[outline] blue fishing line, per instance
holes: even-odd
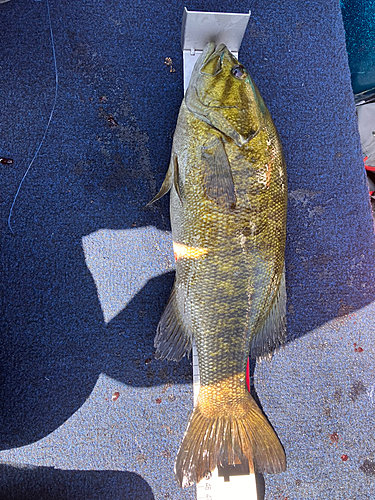
[[[50,12],[49,2],[50,1],[46,0],[47,12],[51,42],[55,73],[55,91],[53,104],[46,127],[42,138],[36,150],[34,155],[25,172],[21,180],[13,200],[10,210],[8,218],[8,226],[11,232],[14,234],[11,225],[11,218],[13,209],[18,196],[24,181],[26,178],[39,152],[47,134],[52,118],[56,105],[57,100],[58,86],[58,79],[57,62],[56,57],[54,40]],[[36,1],[41,1],[39,0],[33,0]]]

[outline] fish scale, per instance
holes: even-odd
[[[255,85],[246,71],[223,44],[217,48],[210,42],[197,61],[179,115],[173,142],[170,166],[165,181],[154,201],[170,190],[171,226],[177,262],[175,284],[155,337],[156,358],[178,360],[189,352],[193,337],[197,347],[201,385],[196,406],[191,417],[175,463],[176,476],[182,487],[198,481],[219,465],[248,464],[251,472],[281,472],[286,468],[285,454],[276,434],[246,388],[246,365],[249,353],[255,356],[267,354],[283,342],[285,335],[285,284],[284,257],[286,226],[286,173],[280,140],[269,113]]]

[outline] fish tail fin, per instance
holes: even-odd
[[[280,473],[286,470],[286,460],[284,450],[275,432],[249,393],[248,397],[241,409],[225,414],[221,413],[216,415],[205,416],[199,401],[192,414],[176,459],[175,472],[177,479],[182,487],[197,483],[218,466],[222,466],[248,462],[250,472]]]

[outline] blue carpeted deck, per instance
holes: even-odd
[[[192,405],[191,368],[188,359],[176,364],[153,360],[153,336],[174,279],[167,198],[150,208],[144,208],[162,182],[168,163],[173,131],[183,93],[180,35],[183,6],[191,10],[252,12],[239,57],[255,79],[274,118],[284,146],[288,168],[289,196],[287,255],[288,317],[288,343],[272,360],[255,366],[255,386],[262,405],[285,447],[289,466],[286,474],[265,477],[266,500],[341,499],[373,500],[375,492],[374,388],[374,233],[359,140],[339,2],[322,0],[273,2],[213,1],[125,1],[115,0],[49,1],[58,76],[56,106],[44,140],[15,201],[8,228],[8,219],[17,188],[43,137],[55,98],[55,72],[46,0],[13,0],[0,6],[0,157],[14,159],[14,164],[1,164],[1,351],[0,500],[62,499],[67,500],[192,500],[196,489],[180,490],[173,477],[173,463]],[[165,57],[172,57],[174,73],[164,63]]]

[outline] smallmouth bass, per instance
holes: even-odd
[[[169,168],[161,189],[152,202],[160,198],[170,190],[170,213],[176,263],[175,283],[155,336],[155,358],[178,361],[191,351],[193,337],[197,347],[201,386],[196,406],[192,414],[176,459],[175,472],[181,487],[198,482],[209,472],[220,466],[248,462],[250,471],[277,473],[286,470],[285,452],[276,434],[246,388],[245,375],[248,356],[256,357],[267,354],[284,341],[286,328],[285,313],[286,298],[284,261],[287,198],[286,171],[280,140],[270,115],[255,85],[246,70],[222,43],[217,49],[212,41],[206,47],[196,64],[180,110],[174,137]]]

